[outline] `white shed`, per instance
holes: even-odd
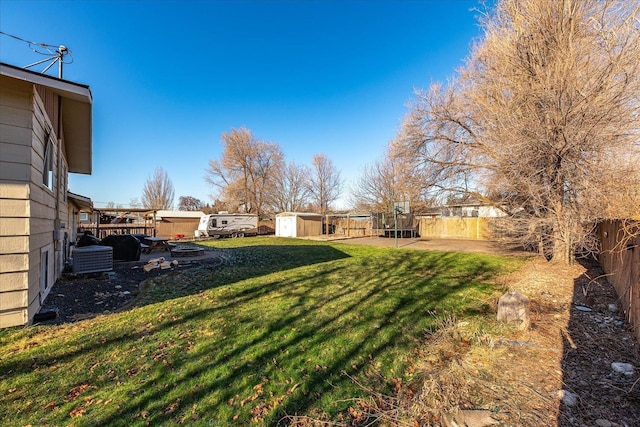
[[[313,213],[287,212],[283,212],[276,215],[276,220],[275,235],[279,237],[294,237],[317,236],[322,235],[322,215]]]

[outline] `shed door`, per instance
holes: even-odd
[[[276,234],[281,237],[296,237],[295,232],[295,217],[276,217]]]

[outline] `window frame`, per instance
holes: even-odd
[[[54,145],[53,141],[51,137],[51,132],[47,131],[45,134],[44,146],[42,178],[42,183],[45,188],[52,192],[54,191],[54,158],[53,153],[54,149]]]

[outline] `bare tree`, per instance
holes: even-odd
[[[409,201],[413,210],[422,208],[426,203],[421,193],[425,180],[421,178],[413,171],[412,164],[407,162],[405,158],[396,154],[396,146],[393,140],[381,158],[371,164],[366,166],[351,192],[352,203],[359,209],[375,212],[393,212],[394,202]]]
[[[284,163],[281,147],[277,143],[263,141],[256,138],[249,129],[241,128],[222,134],[222,142],[225,148],[220,160],[210,160],[205,180],[212,185],[217,187],[221,190],[224,201],[229,206],[235,206],[243,212],[261,214],[267,209],[269,199],[273,193],[274,181]]]
[[[309,177],[311,173],[308,167],[290,162],[285,167],[280,169],[275,179],[271,203],[272,207],[275,212],[286,212],[284,211],[295,212],[302,211],[307,207],[310,198],[309,181]]]
[[[590,232],[593,224],[604,216],[627,217],[638,206],[640,182],[638,167],[640,136],[640,73],[639,6],[634,2],[611,0],[504,0],[498,2],[495,10],[483,18],[484,37],[477,42],[467,63],[446,87],[435,85],[428,91],[417,93],[417,98],[405,121],[401,137],[405,155],[417,159],[416,165],[426,168],[440,190],[471,194],[510,212],[519,228],[517,238],[537,241],[547,249],[547,255],[558,262],[569,262],[575,249],[591,247]]]
[[[157,167],[152,176],[148,177],[143,189],[142,198],[142,204],[145,208],[152,209],[171,209],[174,201],[174,187],[166,171],[161,167]]]
[[[180,196],[179,201],[178,210],[185,211],[197,211],[202,210],[204,206],[203,202],[199,199],[192,196]]]
[[[326,214],[330,210],[333,203],[340,197],[342,189],[342,182],[340,173],[335,167],[332,161],[324,154],[317,154],[313,156],[312,165],[312,173],[309,184],[309,188],[313,203],[322,215]]]

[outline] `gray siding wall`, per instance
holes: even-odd
[[[62,271],[65,251],[64,236],[68,229],[68,211],[66,199],[67,173],[68,169],[61,144],[55,132],[56,127],[50,118],[52,114],[46,111],[42,98],[31,84],[2,76],[0,87],[0,327],[23,325],[31,321]],[[52,179],[51,189],[43,184],[47,133],[51,139]]]

